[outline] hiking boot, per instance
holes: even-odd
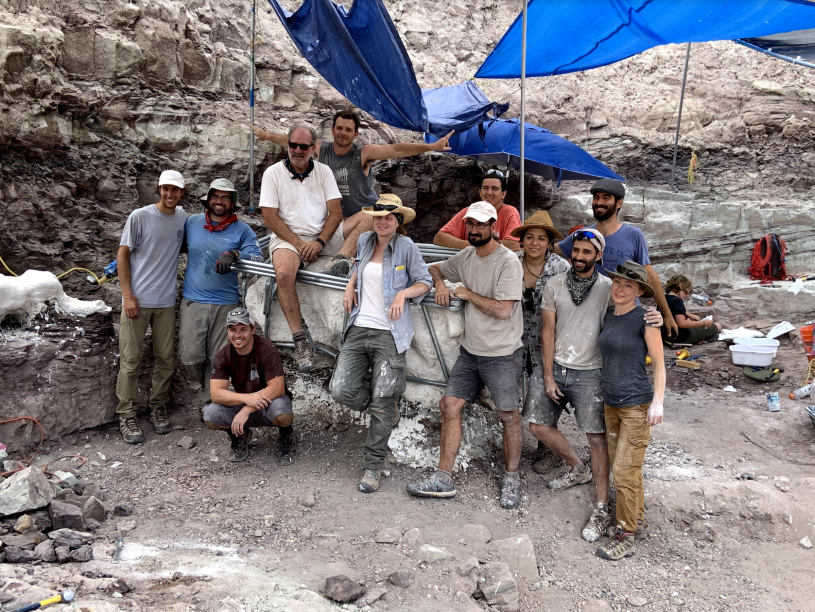
[[[426,480],[418,483],[412,483],[406,486],[407,493],[413,496],[431,498],[450,498],[455,497],[456,492],[454,483],[446,483],[434,474],[433,476]]]
[[[547,448],[545,452],[533,463],[532,468],[534,472],[542,475],[547,474],[565,463],[559,456]]]
[[[167,416],[166,405],[162,405],[152,408],[151,409],[150,420],[156,434],[169,434],[172,428]]]
[[[120,417],[119,423],[121,432],[123,436],[124,441],[129,444],[135,444],[144,442],[144,435],[138,424],[136,417],[128,417],[124,418]]]
[[[351,266],[351,260],[342,254],[336,254],[330,261],[327,267],[326,273],[333,276],[344,278],[348,276]]]
[[[295,352],[295,359],[297,366],[299,372],[307,372],[311,370],[313,365],[313,354],[312,349],[305,331],[301,330],[292,334]]]
[[[278,462],[281,465],[290,465],[297,459],[297,437],[296,432],[292,431],[289,435],[280,435],[280,452]]]
[[[548,488],[552,490],[564,490],[577,485],[588,483],[592,480],[592,473],[591,468],[587,465],[579,465],[581,466],[571,467],[559,478],[553,480],[548,483]]]
[[[512,479],[505,476],[502,487],[500,499],[500,507],[507,509],[512,509],[516,508],[520,505],[521,489],[521,483],[520,478]]]
[[[596,542],[605,533],[609,526],[611,517],[608,505],[599,501],[595,506],[591,515],[581,533],[581,537],[588,542]]]
[[[481,391],[477,400],[477,403],[486,408],[494,412],[498,412],[498,408],[492,399],[489,389],[485,386]]]
[[[607,560],[616,561],[635,553],[635,533],[627,532],[618,529],[612,539],[606,545],[599,547],[596,551],[597,556]]]
[[[234,435],[231,430],[226,430],[231,440],[231,452],[229,456],[229,461],[234,462],[241,462],[247,459],[250,454],[249,445],[253,436],[252,430],[247,427],[244,427],[244,434],[239,436]]]
[[[358,491],[365,493],[373,493],[377,491],[380,485],[381,470],[365,469],[363,476],[358,486]]]

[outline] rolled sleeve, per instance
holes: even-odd
[[[248,225],[241,236],[241,243],[239,249],[241,259],[247,259],[251,261],[258,262],[264,261],[264,258],[256,236],[254,232]]]

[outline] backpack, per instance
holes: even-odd
[[[785,266],[786,246],[783,240],[775,234],[768,234],[757,241],[752,254],[749,273],[752,280],[784,280],[787,276]]]

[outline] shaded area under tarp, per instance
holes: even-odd
[[[490,103],[481,90],[472,82],[429,90],[423,94],[418,85],[410,59],[395,27],[381,0],[355,0],[349,10],[328,0],[306,0],[293,14],[283,8],[278,0],[268,0],[299,51],[317,72],[349,101],[383,123],[402,129],[431,133],[441,136],[453,129],[464,129],[488,117],[488,113],[502,114],[508,106]]]
[[[736,41],[755,50],[795,63],[815,68],[815,29],[807,29],[758,38],[752,38],[740,39]]]
[[[590,180],[600,178],[612,178],[623,181],[624,179],[580,147],[546,129],[525,123],[525,171],[554,181],[571,180]],[[518,119],[498,119],[484,121],[464,132],[453,135],[449,141],[450,153],[462,156],[471,156],[485,163],[518,169],[520,165],[520,123]],[[436,138],[425,136],[426,142],[435,142]]]
[[[658,45],[765,37],[781,33],[815,27],[815,4],[802,0],[560,0],[553,2],[530,0],[528,7],[528,24],[526,77],[547,76],[585,70],[617,62]],[[477,78],[521,78],[522,20],[520,14],[475,74]]]

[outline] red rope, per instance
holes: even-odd
[[[4,477],[13,474],[29,467],[36,457],[41,447],[44,440],[44,430],[41,424],[35,418],[24,416],[6,420],[0,421],[0,425],[23,420],[28,420],[33,422],[40,428],[40,441],[33,455],[27,460],[19,460],[17,469],[1,473],[0,476]],[[75,467],[81,467],[87,462],[85,458],[79,455],[64,455],[46,464],[42,469],[43,473],[50,476],[55,475],[51,472],[47,471],[47,467],[51,464],[66,458],[78,458],[82,460],[82,463]]]

